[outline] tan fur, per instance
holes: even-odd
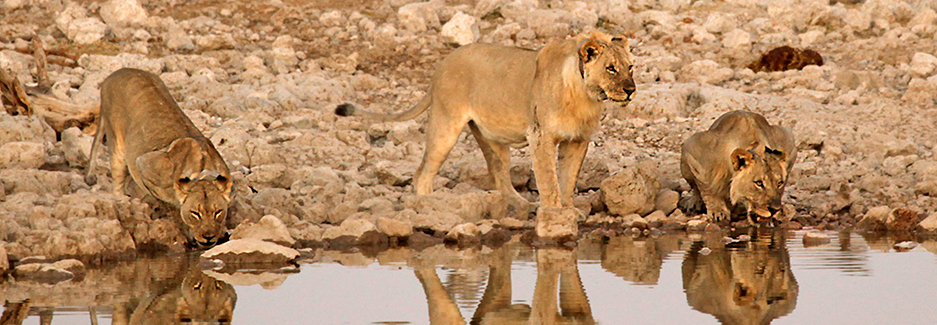
[[[468,125],[482,149],[496,188],[516,202],[526,202],[514,189],[510,180],[510,147],[531,146],[534,169],[541,197],[541,206],[547,208],[573,208],[573,192],[577,176],[591,136],[597,130],[602,109],[601,103],[607,100],[625,103],[631,100],[636,87],[632,78],[632,59],[627,38],[619,36],[613,37],[600,32],[592,32],[561,41],[550,43],[538,52],[487,44],[473,44],[458,49],[441,62],[431,82],[428,95],[408,111],[392,115],[363,112],[344,104],[335,111],[340,115],[356,115],[395,121],[413,118],[430,108],[426,131],[428,140],[423,160],[414,177],[416,194],[431,194],[433,180],[464,127]]]
[[[685,256],[682,267],[683,288],[689,305],[694,309],[714,316],[723,324],[769,324],[773,320],[790,313],[796,307],[799,290],[799,286],[791,270],[789,254],[784,242],[785,238],[779,230],[771,233],[755,234],[753,240],[746,243],[744,247],[721,247],[722,236],[714,237],[710,240],[694,243]],[[700,249],[704,247],[712,247],[711,253],[701,254]]]
[[[172,279],[168,280],[173,286],[161,289],[159,295],[147,295],[134,310],[125,322],[115,320],[114,324],[145,324],[149,325],[166,324],[231,324],[234,310],[237,299],[236,291],[232,285],[207,275],[196,266],[185,273],[180,285],[179,279]]]
[[[752,223],[771,220],[781,208],[781,200],[786,182],[796,156],[796,150],[792,133],[784,127],[769,125],[766,119],[759,114],[745,111],[733,111],[725,114],[715,121],[709,130],[697,133],[684,142],[681,159],[681,172],[692,188],[691,198],[684,205],[684,209],[700,211],[705,204],[705,209],[715,222],[730,219],[735,210],[741,211]]]
[[[111,171],[113,179],[113,192],[122,196],[128,172],[136,186],[158,199],[179,208],[184,229],[189,239],[202,246],[213,246],[226,232],[225,222],[231,198],[232,181],[227,165],[211,143],[184,114],[173,99],[164,84],[156,75],[136,69],[121,69],[110,75],[101,85],[101,112],[94,140],[88,170],[89,180],[95,168],[95,162],[105,139],[111,156]]]

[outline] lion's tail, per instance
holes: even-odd
[[[392,121],[396,122],[408,120],[415,118],[427,110],[432,102],[431,96],[425,96],[419,103],[407,110],[399,113],[391,114],[387,114],[375,113],[362,110],[353,104],[345,103],[337,106],[334,113],[341,116],[358,116],[385,121]]]

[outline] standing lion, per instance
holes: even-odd
[[[556,238],[577,235],[573,198],[576,180],[592,134],[598,129],[603,103],[609,100],[623,104],[631,101],[636,88],[632,76],[633,66],[628,40],[622,36],[611,36],[601,32],[590,32],[568,39],[550,43],[538,51],[486,44],[473,44],[457,49],[440,63],[433,78],[427,95],[416,105],[407,111],[395,114],[377,114],[359,110],[349,103],[338,106],[335,113],[342,116],[358,115],[388,121],[401,121],[414,118],[429,109],[429,120],[426,127],[427,141],[423,161],[413,177],[416,194],[431,194],[433,180],[464,127],[468,125],[482,150],[495,185],[512,202],[526,208],[528,202],[515,191],[510,180],[510,147],[520,148],[529,145],[541,200],[538,216],[537,235]]]

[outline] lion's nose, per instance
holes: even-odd
[[[215,242],[216,236],[215,236],[211,234],[206,234],[202,235],[203,240],[202,243],[203,244],[207,244],[209,245]]]
[[[781,212],[781,208],[780,206],[776,206],[772,205],[768,207],[768,209],[772,216],[777,214],[780,210]]]
[[[633,86],[627,86],[623,88],[623,91],[629,96],[631,96],[635,91],[635,87]]]

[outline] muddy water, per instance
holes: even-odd
[[[937,289],[937,242],[927,240],[912,248],[895,248],[895,237],[830,232],[831,242],[817,246],[805,246],[802,232],[736,232],[728,237],[753,236],[751,241],[730,242],[721,235],[666,235],[654,238],[609,237],[584,239],[576,249],[547,248],[535,249],[515,241],[496,249],[460,249],[437,246],[418,251],[397,249],[366,255],[360,252],[318,251],[313,262],[299,267],[271,270],[201,270],[194,259],[182,256],[147,259],[89,270],[83,278],[52,286],[21,282],[0,284],[6,305],[4,317],[18,309],[29,313],[23,324],[168,324],[178,320],[206,321],[229,318],[236,324],[646,324],[937,324],[932,298]]]

